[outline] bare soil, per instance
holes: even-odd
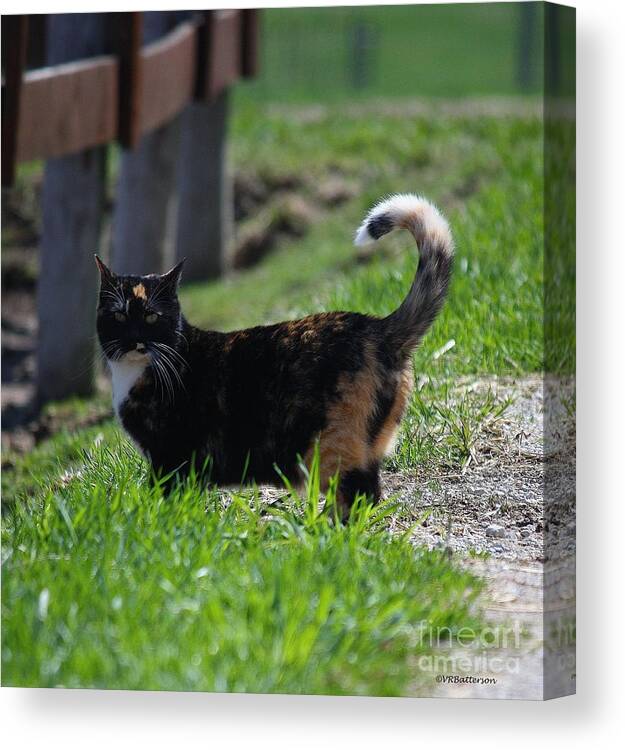
[[[546,389],[542,377],[532,376],[516,379],[494,377],[476,381],[467,386],[476,389],[491,389],[497,397],[511,399],[511,404],[500,419],[491,424],[478,441],[475,461],[463,473],[426,476],[420,473],[383,473],[384,496],[397,496],[403,507],[391,526],[394,531],[404,532],[421,519],[413,529],[412,538],[417,543],[431,548],[442,547],[464,554],[483,554],[513,560],[540,562],[553,555],[562,557],[574,551],[575,523],[574,507],[575,499],[575,424],[564,408],[574,389],[574,383],[561,381]],[[545,449],[545,430],[556,423],[559,429],[558,438],[551,441],[549,454]],[[546,485],[550,492],[545,496]]]

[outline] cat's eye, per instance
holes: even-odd
[[[116,321],[121,322],[125,322],[126,318],[125,314],[121,312],[115,312],[114,315]]]
[[[155,313],[150,313],[145,316],[145,320],[148,324],[152,324],[156,322],[158,319],[158,315]]]

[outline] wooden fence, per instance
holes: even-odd
[[[39,336],[37,389],[40,401],[93,392],[95,371],[94,304],[98,286],[92,254],[100,250],[120,272],[153,272],[162,270],[166,262],[187,256],[186,279],[201,279],[221,274],[226,261],[224,252],[231,230],[232,196],[225,163],[228,89],[237,79],[255,75],[258,56],[258,12],[254,10],[89,14],[53,14],[46,16],[4,16],[2,40],[2,185],[13,185],[17,163],[46,159],[42,196],[41,260],[38,287]],[[103,236],[106,195],[106,145],[116,141],[122,146],[110,242]],[[166,258],[165,241],[174,246],[174,258]],[[172,207],[178,221],[171,222]]]
[[[112,36],[115,53],[33,70],[26,71],[30,19],[25,15],[4,16],[3,21],[2,50],[3,83],[2,88],[2,185],[9,186],[13,183],[16,163],[62,156],[116,140],[124,147],[136,147],[140,137],[172,119],[193,100],[212,101],[240,77],[252,77],[257,67],[258,11],[254,10],[204,11],[200,17],[181,24],[167,35],[142,47],[143,12],[109,14],[107,34]]]

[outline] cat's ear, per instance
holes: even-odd
[[[171,288],[172,290],[176,290],[180,281],[184,264],[186,259],[184,259],[167,272],[161,276],[161,283]]]
[[[109,285],[113,286],[116,282],[116,277],[114,273],[108,268],[97,254],[95,254],[94,258],[100,274],[101,284],[103,286]]]

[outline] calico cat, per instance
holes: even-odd
[[[208,467],[211,482],[221,486],[249,482],[281,484],[280,472],[296,485],[302,480],[301,461],[309,464],[318,439],[322,485],[338,472],[338,502],[346,514],[358,493],[376,501],[380,498],[379,466],[391,449],[413,385],[412,353],[438,314],[446,296],[453,263],[453,242],[448,223],[431,203],[416,195],[394,195],[372,208],[355,235],[357,246],[374,242],[395,228],[409,229],[417,243],[421,257],[410,291],[397,310],[383,318],[348,312],[329,312],[287,322],[224,333],[202,330],[190,324],[182,314],[177,293],[183,263],[163,275],[117,276],[96,255],[101,281],[97,319],[98,336],[112,373],[114,409],[123,426],[152,465],[155,474],[185,477],[193,466],[198,470]]]

